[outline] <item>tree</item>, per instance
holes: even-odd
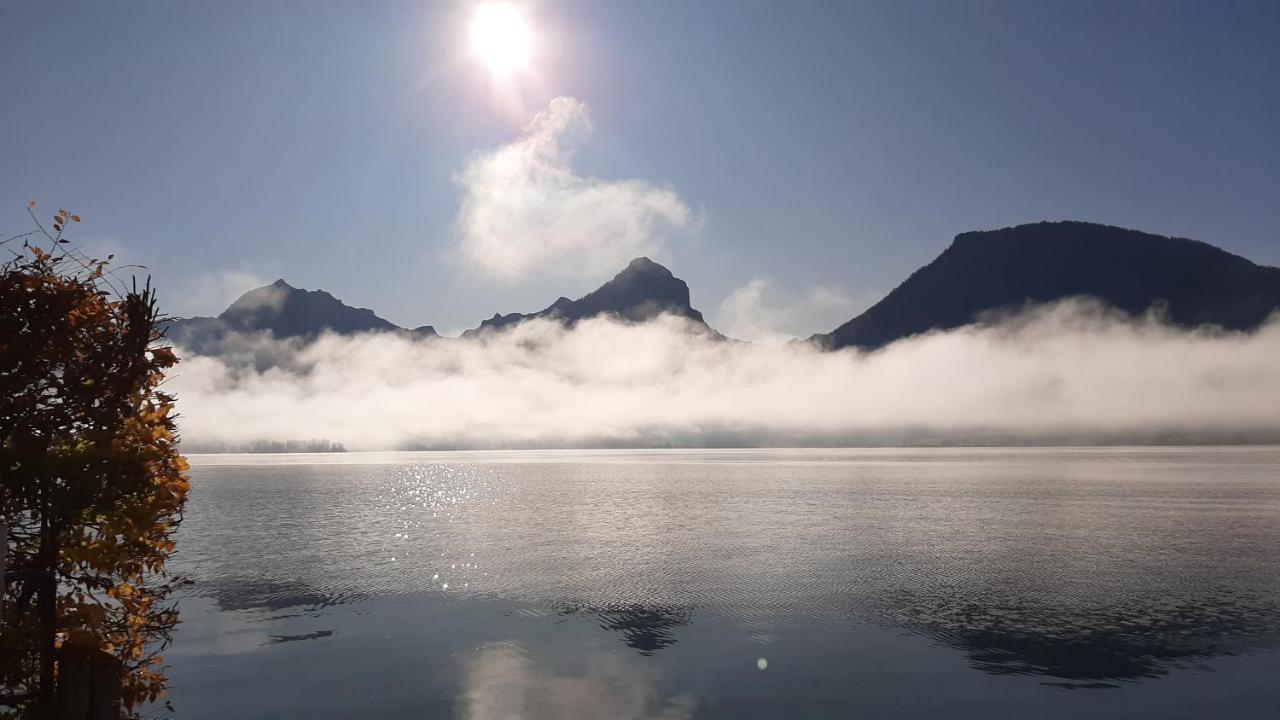
[[[0,717],[54,718],[59,703],[65,703],[76,658],[106,659],[118,672],[122,714],[161,695],[165,688],[159,655],[179,617],[170,595],[182,580],[165,571],[188,490],[187,465],[177,447],[173,397],[159,390],[166,371],[178,362],[171,348],[164,344],[162,320],[150,283],[122,288],[106,272],[111,257],[99,261],[70,249],[63,230],[80,217],[59,209],[49,230],[36,219],[33,201],[28,208],[37,230],[4,241],[11,257],[0,265],[0,519],[9,529],[6,583],[0,639]]]

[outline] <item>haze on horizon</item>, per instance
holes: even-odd
[[[1280,387],[1280,317],[1251,333],[1171,328],[1156,314],[1129,318],[1092,302],[1073,300],[1035,308],[978,325],[906,338],[870,354],[851,349],[829,352],[804,343],[727,343],[684,319],[668,315],[638,326],[599,316],[570,326],[541,318],[469,339],[433,340],[382,332],[350,336],[327,334],[312,342],[241,334],[217,356],[188,355],[167,386],[181,398],[183,436],[192,451],[239,449],[260,441],[327,439],[353,450],[566,447],[668,447],[859,444],[1211,441],[1274,440],[1280,427],[1280,406],[1270,389]]]
[[[19,1],[0,8],[0,63],[28,70],[0,75],[0,90],[11,100],[9,166],[24,169],[0,178],[0,229],[23,229],[27,198],[76,208],[86,219],[85,247],[150,267],[170,313],[215,314],[240,292],[280,276],[301,287],[321,288],[407,327],[432,323],[448,334],[496,312],[539,307],[558,295],[576,296],[599,284],[634,254],[651,254],[687,280],[714,325],[765,338],[825,331],[854,315],[931,257],[958,232],[1046,219],[1081,219],[1206,240],[1263,264],[1280,264],[1280,136],[1279,45],[1280,7],[1266,2],[906,3],[596,3],[514,2],[529,23],[503,57],[473,58],[475,3],[273,4],[134,3],[117,7]]]

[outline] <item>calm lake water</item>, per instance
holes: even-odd
[[[1256,718],[1280,714],[1280,449],[824,450],[342,454],[329,456],[197,456],[177,567],[196,580],[181,601],[183,624],[166,656],[177,718],[776,718],[819,717]]]

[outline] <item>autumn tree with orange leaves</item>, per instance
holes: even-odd
[[[122,287],[107,271],[108,263],[72,250],[64,231],[80,218],[60,209],[49,226],[41,223],[29,205],[37,230],[5,240],[0,248],[9,258],[0,263],[0,520],[8,529],[4,601],[0,625],[0,717],[53,719],[86,700],[75,696],[86,667],[110,669],[114,706],[122,717],[165,692],[159,655],[178,619],[171,593],[182,580],[165,571],[188,490],[187,465],[176,444],[173,397],[159,389],[166,371],[178,361],[164,342],[162,320],[151,285]]]

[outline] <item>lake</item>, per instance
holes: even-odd
[[[890,449],[474,452],[192,457],[193,488],[173,567],[195,580],[181,597],[182,624],[166,656],[177,718],[756,718],[831,717],[1247,718],[1280,716],[1280,448],[1091,448],[1087,449]]]

